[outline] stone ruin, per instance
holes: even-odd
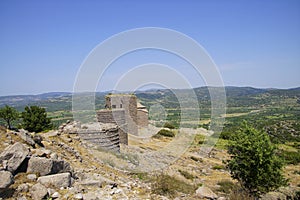
[[[145,106],[139,103],[136,96],[132,94],[110,94],[105,97],[106,103],[104,109],[97,111],[97,119],[98,123],[81,124],[78,122],[68,122],[60,126],[59,133],[77,134],[83,139],[91,143],[96,145],[105,150],[120,152],[120,144],[128,145],[128,133],[138,135],[138,129],[148,127],[148,112]]]
[[[138,129],[148,127],[148,112],[145,106],[138,102],[137,97],[133,94],[110,94],[105,97],[106,102],[105,109],[99,110],[97,113],[97,120],[102,123],[112,123],[118,125],[122,129],[125,134],[129,134],[138,135]]]

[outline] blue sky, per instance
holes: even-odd
[[[1,0],[0,5],[0,95],[27,94],[35,94],[54,91],[72,91],[74,82],[78,71],[81,64],[92,49],[101,42],[113,35],[129,29],[145,27],[160,27],[172,29],[184,33],[195,40],[204,47],[216,64],[222,76],[225,85],[263,87],[289,88],[300,87],[300,1],[284,0],[223,1],[219,0],[201,1],[183,1],[169,0],[163,1],[125,0],[98,1],[94,0],[82,1],[76,0],[30,1]],[[190,81],[193,87],[205,84],[196,78],[184,62],[168,54],[155,51],[144,51],[122,58],[112,66],[103,78],[106,84],[99,86],[98,90],[107,90],[112,88],[117,78],[128,71],[133,65],[151,62],[167,63],[182,72]]]

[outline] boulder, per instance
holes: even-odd
[[[73,173],[73,171],[69,163],[63,160],[53,160],[53,165],[51,170],[51,174],[61,173],[70,172],[68,173]]]
[[[0,157],[0,163],[1,163],[5,162],[6,168],[9,171],[13,173],[15,172],[25,159],[29,152],[28,148],[24,145],[20,143],[16,143],[13,145],[8,146],[1,154]],[[3,165],[4,167],[4,164]]]
[[[25,193],[29,191],[29,185],[25,183],[24,183],[22,184],[21,184],[18,186],[16,191],[19,193]]]
[[[30,191],[31,196],[33,200],[40,200],[44,199],[48,196],[48,192],[46,187],[43,185],[39,183],[38,183],[34,185],[33,185]]]
[[[75,199],[77,199],[82,200],[83,198],[83,197],[82,193],[79,193],[75,195],[74,198]]]
[[[50,151],[52,150],[44,149],[36,149],[36,152],[35,150],[34,156],[40,157],[44,157],[49,158],[52,152]]]
[[[53,174],[68,172],[73,172],[69,163],[63,160],[58,160],[50,159],[42,157],[31,157],[28,164],[27,172],[30,173],[38,173],[42,176]]]
[[[7,171],[0,171],[0,191],[7,188],[12,184],[14,183],[13,176],[11,172]]]
[[[53,187],[57,188],[64,187],[69,187],[71,184],[71,177],[70,173],[60,173],[62,174],[57,174],[45,176],[39,177],[37,181],[42,184],[48,187]]]
[[[46,175],[51,174],[51,172],[53,165],[53,160],[45,158],[35,157],[31,157],[29,160],[28,164],[27,173],[38,173],[42,176]]]
[[[29,132],[23,129],[19,129],[19,131],[14,133],[17,135],[28,144],[32,146],[35,146],[35,141],[34,141],[32,136],[31,136]]]
[[[199,187],[196,191],[196,195],[201,198],[212,199],[217,199],[218,197],[210,188],[203,186]]]
[[[27,179],[34,181],[38,178],[37,177],[36,174],[28,174],[27,177]]]

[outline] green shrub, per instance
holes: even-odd
[[[228,161],[227,165],[233,178],[238,180],[243,188],[247,190],[251,194],[258,197],[261,193],[265,193],[277,189],[278,187],[286,185],[287,181],[282,174],[283,163],[281,159],[275,154],[276,148],[271,142],[269,137],[266,133],[257,130],[249,126],[245,123],[241,130],[235,135],[234,141],[231,141],[228,147],[228,151],[231,156],[231,160]]]
[[[212,167],[212,169],[217,170],[221,170],[225,169],[225,167],[221,165],[216,165]]]
[[[195,135],[193,143],[193,145],[197,145],[195,146],[202,145],[203,144],[205,140],[205,136],[203,135],[198,134],[196,135]]]
[[[165,174],[158,174],[160,175],[156,175],[152,181],[152,193],[162,195],[166,195],[171,197],[175,197],[176,196],[176,192],[180,192],[188,194],[192,194],[194,193],[196,189],[195,186],[188,184],[175,178]]]
[[[174,131],[173,133],[172,131],[165,129],[161,129],[157,134],[152,137],[156,138],[160,138],[161,136],[168,137],[175,137]]]
[[[191,174],[185,171],[179,169],[179,171],[178,169],[179,173],[187,179],[194,179],[194,176]]]
[[[176,127],[172,124],[168,122],[166,122],[163,126],[164,128],[175,129]]]
[[[12,122],[18,119],[19,118],[19,114],[17,110],[14,108],[7,105],[5,107],[1,108],[0,109],[0,119],[3,119],[5,121],[8,128],[8,129],[12,129]]]
[[[52,127],[51,121],[50,118],[47,117],[46,109],[38,106],[26,106],[24,112],[22,112],[22,119],[23,117],[22,127],[27,130],[31,132],[39,132],[51,129]]]

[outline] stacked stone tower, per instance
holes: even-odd
[[[112,123],[117,124],[124,133],[120,134],[121,143],[128,143],[127,138],[127,134],[129,133],[134,135],[138,135],[138,128],[148,127],[148,112],[145,106],[144,106],[138,102],[137,97],[133,94],[110,94],[105,96],[105,105],[106,109],[100,110],[97,113],[97,117],[99,122],[104,123]]]
[[[120,110],[124,110],[125,117],[125,121],[127,125],[127,132],[131,134],[137,135],[138,133],[138,128],[137,109],[137,98],[135,95],[131,94],[110,94],[112,95],[108,95],[105,97],[106,103],[106,108],[111,109],[113,112],[114,118],[118,118],[119,117],[117,112],[114,112]]]

